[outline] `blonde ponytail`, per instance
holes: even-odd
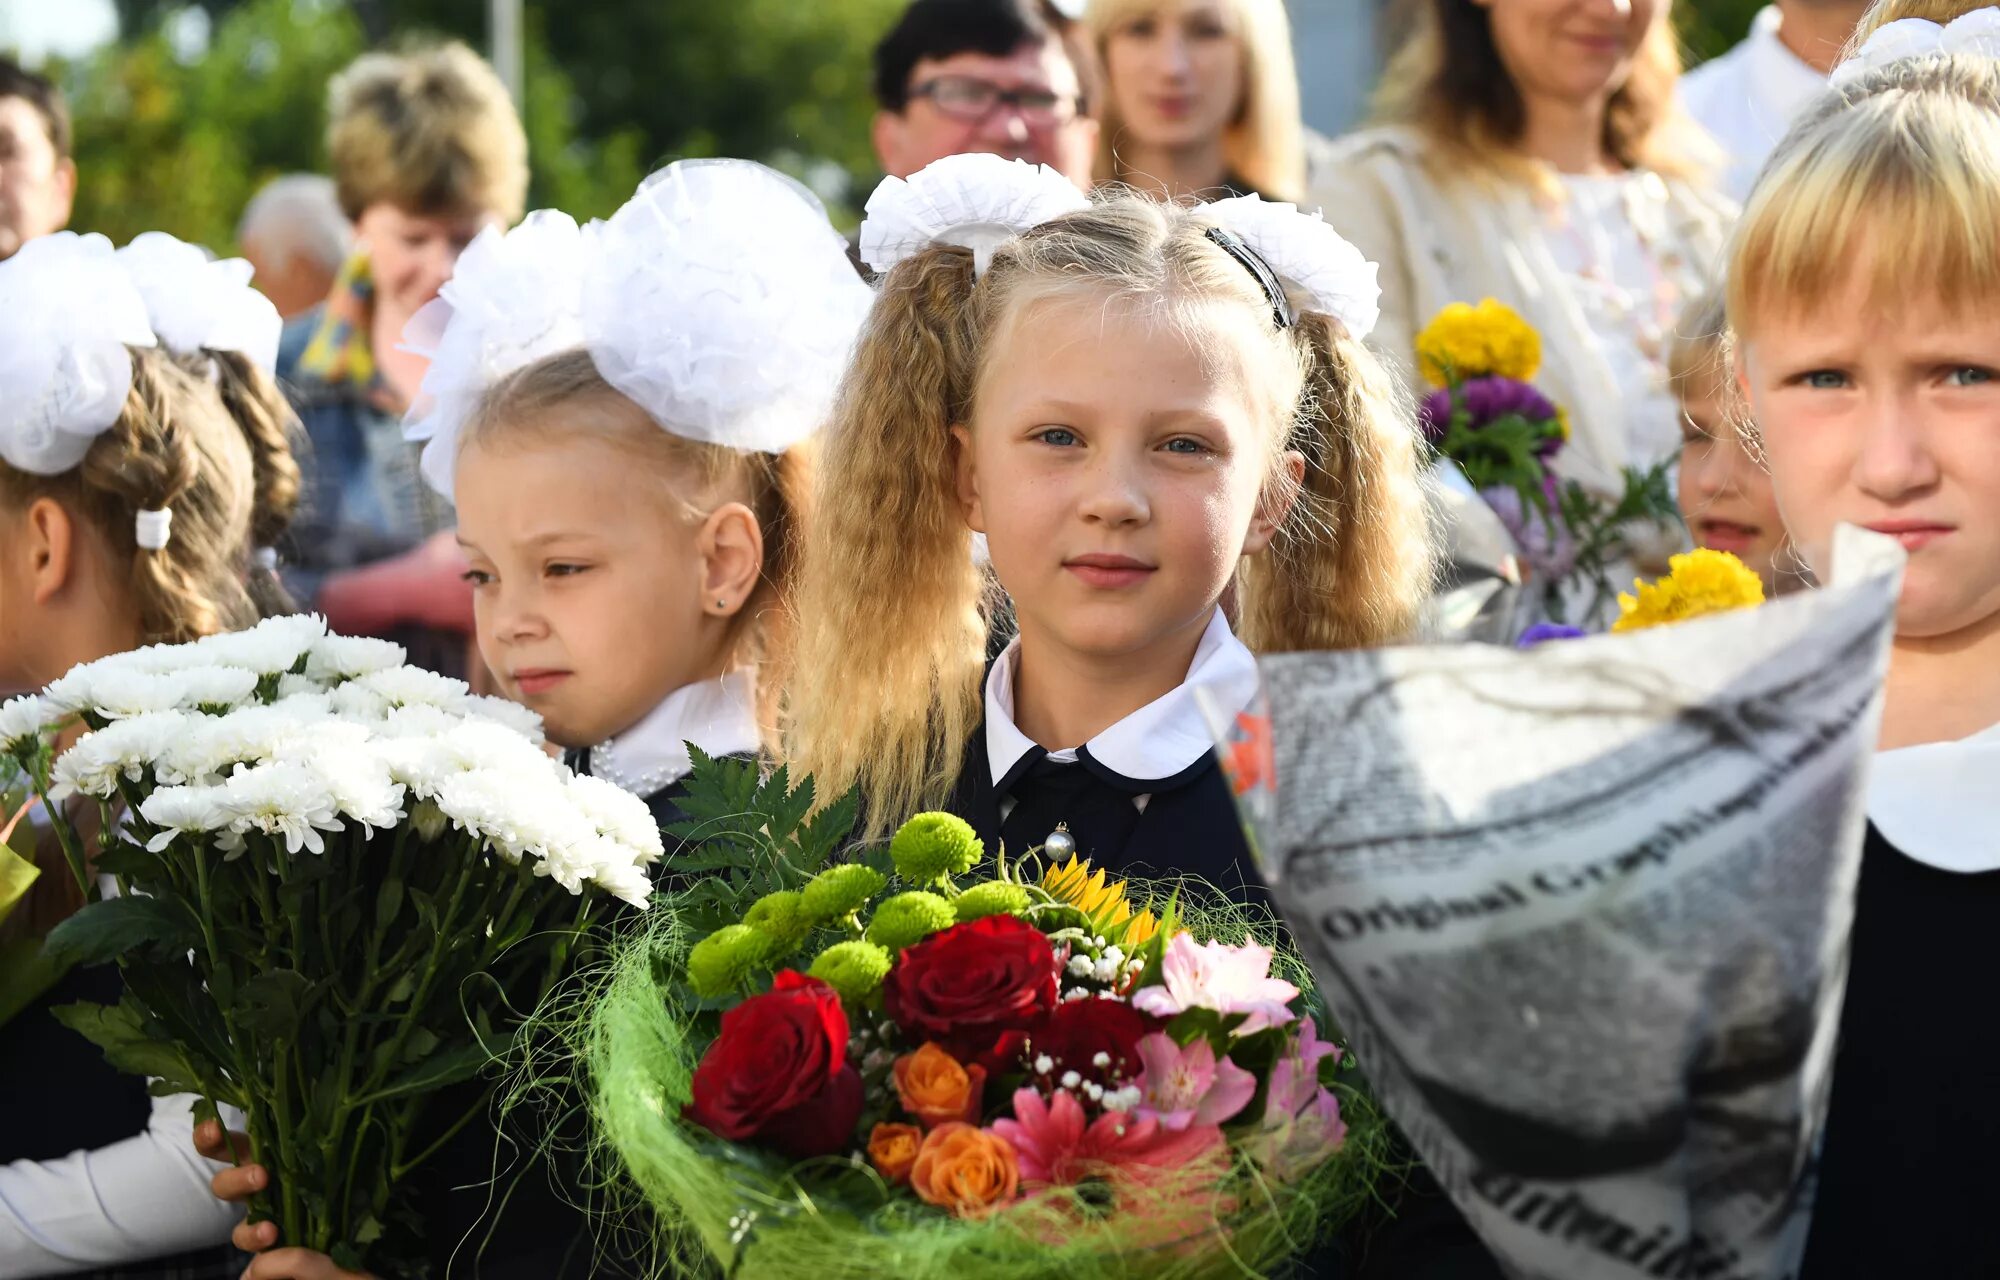
[[[247,587],[261,617],[295,612],[295,606],[271,565],[259,561],[258,556],[274,549],[289,528],[302,496],[302,474],[293,449],[304,428],[273,379],[252,361],[235,351],[206,351],[222,404],[241,432],[252,462],[253,498],[248,542],[251,557],[245,568]]]
[[[967,420],[977,359],[972,256],[962,248],[934,248],[899,265],[885,280],[822,443],[823,463],[795,601],[797,646],[787,708],[787,748],[796,770],[814,774],[822,798],[833,798],[858,782],[867,798],[871,828],[943,799],[958,770],[960,752],[979,716],[979,683],[987,630],[980,606],[985,584],[956,495],[957,455],[950,428]]]
[[[1374,647],[1410,639],[1434,579],[1433,555],[1420,479],[1419,455],[1409,407],[1397,381],[1336,320],[1320,314],[1302,314],[1294,331],[1307,356],[1307,378],[1289,448],[1305,457],[1305,471],[1287,515],[1264,554],[1246,559],[1241,571],[1237,633],[1258,653]]]

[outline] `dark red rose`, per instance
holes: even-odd
[[[884,982],[884,1009],[912,1045],[937,1040],[963,1063],[984,1065],[990,1074],[1018,1069],[1021,1034],[1037,1026],[1057,1002],[1056,960],[1045,934],[1011,915],[994,915],[946,929],[903,951]]]
[[[1100,996],[1062,1002],[1031,1035],[1025,1052],[1030,1075],[1060,1079],[1065,1072],[1074,1070],[1084,1079],[1107,1085],[1139,1075],[1141,1064],[1135,1049],[1139,1040],[1158,1025],[1123,1001]],[[1049,1071],[1037,1070],[1044,1056],[1052,1060]]]
[[[828,984],[787,969],[777,974],[771,992],[750,998],[722,1015],[720,1034],[705,1052],[692,1078],[692,1099],[683,1112],[687,1118],[723,1138],[733,1141],[757,1141],[798,1159],[831,1154],[849,1145],[863,1103],[859,1074],[845,1060],[850,1026],[837,994]]]

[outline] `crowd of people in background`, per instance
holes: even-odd
[[[1123,189],[1182,204],[1250,194],[1313,208],[1381,270],[1382,313],[1366,348],[1410,390],[1417,389],[1416,332],[1446,303],[1494,297],[1525,316],[1546,345],[1541,385],[1571,424],[1566,475],[1613,495],[1623,468],[1677,456],[1680,501],[1691,540],[1736,552],[1779,593],[1809,580],[1778,515],[1771,477],[1736,428],[1743,414],[1725,356],[1725,252],[1742,200],[1795,118],[1817,100],[1865,8],[1854,0],[1774,0],[1739,47],[1684,77],[1665,0],[1419,0],[1363,129],[1331,141],[1306,129],[1283,0],[1092,0],[1079,19],[1043,0],[914,0],[875,48],[873,145],[884,175],[908,179],[942,158],[972,152],[1048,166],[1083,192]],[[404,336],[478,237],[521,221],[528,187],[527,137],[504,85],[471,49],[450,44],[363,56],[330,84],[326,174],[278,176],[243,211],[236,247],[285,323],[273,370],[298,458],[297,515],[257,534],[252,433],[218,444],[245,491],[232,538],[278,575],[291,601],[347,633],[393,637],[422,665],[494,689],[496,640],[479,636],[465,543],[452,502],[426,479],[404,423],[433,399],[429,362]],[[49,1061],[76,1059],[27,1036],[28,1014],[0,1033],[0,1095],[80,1107],[94,1119],[29,1148],[15,1126],[0,1126],[0,1275],[236,1276],[245,1260],[225,1248],[236,1219],[207,1192],[214,1167],[192,1155],[184,1111],[160,1113],[131,1082],[78,1066],[75,1088],[50,1086]],[[45,78],[0,59],[0,260],[65,227],[78,182],[63,97]],[[1498,1274],[1422,1179],[1370,1258],[1373,1274],[1416,1277]],[[856,645],[880,645],[880,634],[808,637],[826,665],[802,687],[838,724]],[[634,410],[586,376],[568,388],[515,387],[528,417],[567,396]],[[1478,502],[1451,500],[1451,552],[1495,534]],[[735,616],[757,589],[756,561],[712,595],[718,620]],[[250,1272],[267,1280],[325,1280],[332,1263],[291,1258]],[[843,781],[869,769],[851,756],[867,729],[812,760]],[[490,503],[472,553],[490,558],[510,534]],[[756,473],[748,506],[782,512],[775,475]],[[196,386],[176,389],[221,416],[187,415],[221,433],[231,419]],[[620,726],[589,721],[563,745],[585,749]],[[26,667],[5,673],[24,688],[62,673]],[[210,375],[163,366],[163,387]],[[832,458],[831,473],[865,472],[866,458]],[[259,1250],[276,1241],[238,1230],[236,1244]],[[1667,539],[1641,556],[1657,560],[1683,545]],[[734,749],[757,750],[754,724]],[[26,624],[0,615],[0,636]]]

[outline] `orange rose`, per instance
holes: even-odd
[[[922,1130],[914,1125],[879,1123],[872,1128],[868,1144],[868,1154],[876,1170],[892,1184],[901,1184],[908,1180],[924,1137]]]
[[[1004,1138],[963,1122],[942,1122],[926,1136],[911,1169],[910,1186],[924,1202],[943,1207],[959,1217],[981,1217],[1017,1195],[1019,1175],[1014,1149]]]
[[[902,1107],[928,1130],[953,1121],[976,1125],[980,1118],[986,1074],[983,1065],[964,1066],[936,1043],[926,1043],[919,1051],[896,1058],[892,1069]]]

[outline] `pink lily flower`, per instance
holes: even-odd
[[[1216,942],[1196,943],[1189,934],[1179,933],[1166,945],[1161,964],[1162,985],[1145,987],[1132,995],[1130,1004],[1144,1013],[1168,1019],[1190,1008],[1210,1009],[1223,1014],[1243,1013],[1249,1016],[1235,1034],[1245,1037],[1268,1027],[1289,1025],[1295,1017],[1287,1005],[1300,994],[1295,985],[1269,976],[1273,950],[1252,942],[1233,947]]]
[[[1257,1078],[1224,1056],[1219,1061],[1205,1036],[1184,1048],[1164,1033],[1151,1033],[1136,1044],[1143,1071],[1138,1083],[1144,1100],[1132,1111],[1135,1118],[1155,1117],[1166,1130],[1181,1131],[1192,1125],[1217,1126],[1234,1117],[1256,1096]]]

